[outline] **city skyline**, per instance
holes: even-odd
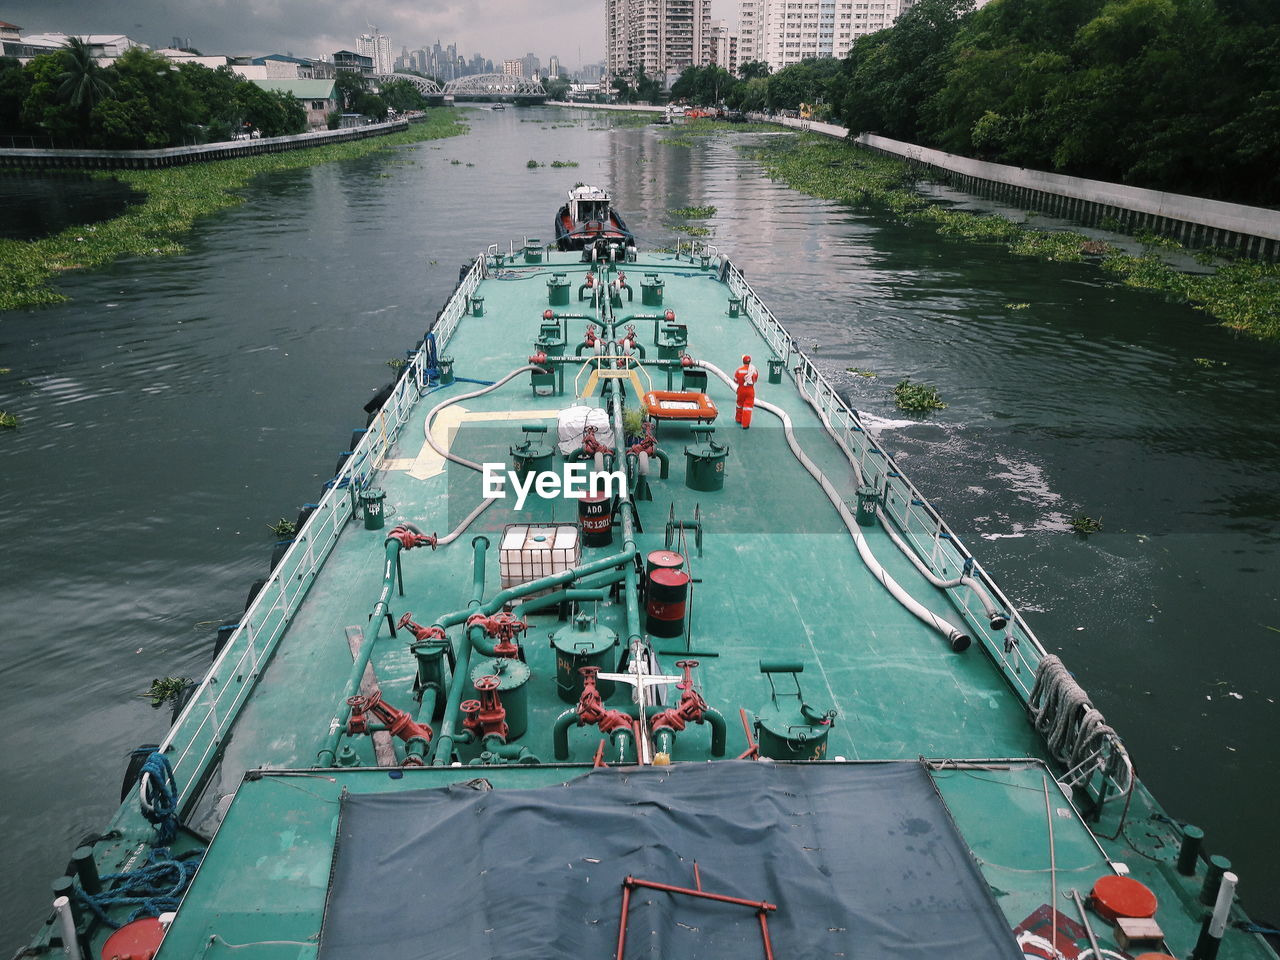
[[[354,50],[358,36],[369,33],[371,23],[390,38],[393,56],[406,47],[411,50],[453,44],[469,61],[476,52],[497,63],[534,52],[545,62],[554,54],[567,71],[604,60],[604,6],[602,0],[523,0],[518,5],[496,0],[477,0],[463,5],[442,0],[384,0],[377,4],[358,5],[339,0],[211,0],[207,3],[174,5],[170,0],[130,0],[106,5],[99,0],[0,0],[0,19],[20,25],[25,33],[124,34],[155,47],[166,47],[174,36],[189,37],[193,45],[206,54],[255,55],[291,52],[294,56],[316,57],[344,49]],[[737,22],[737,0],[712,0],[713,16]]]

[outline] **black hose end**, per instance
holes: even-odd
[[[993,630],[1002,630],[1007,626],[1008,622],[1007,616],[998,613],[991,616],[990,621],[990,625]]]
[[[950,636],[950,644],[953,651],[958,653],[967,650],[972,642],[970,637],[958,631],[954,631]]]

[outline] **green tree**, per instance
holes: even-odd
[[[124,53],[105,71],[114,91],[113,97],[99,101],[91,113],[91,135],[95,146],[117,149],[145,149],[165,147],[201,139],[198,125],[202,115],[197,98],[176,66],[163,56],[136,47]]]
[[[386,101],[378,95],[366,92],[358,96],[352,106],[353,110],[358,113],[375,118],[380,121],[386,120],[388,106]]]
[[[624,103],[631,103],[635,96],[635,92],[628,81],[624,78],[620,76],[613,78],[612,85],[618,101]]]
[[[31,78],[16,58],[0,57],[0,131],[14,133],[21,131],[23,127],[21,116],[23,103],[30,90]]]
[[[758,60],[744,62],[738,66],[738,75],[743,81],[748,81],[767,77],[770,73],[770,67],[766,62]]]
[[[66,145],[78,138],[80,127],[76,111],[57,95],[62,83],[63,63],[58,53],[40,54],[27,63],[24,69],[28,81],[20,110],[20,123],[28,130],[48,136],[58,145]]]
[[[202,139],[207,142],[218,142],[228,140],[242,127],[243,121],[241,106],[235,96],[236,88],[244,80],[227,66],[210,69],[199,64],[187,63],[180,65],[178,72],[179,81],[189,92],[193,99],[197,128],[203,131]]]
[[[335,83],[343,109],[352,110],[357,97],[366,91],[363,79],[357,74],[351,71],[343,70],[338,70],[336,74]]]
[[[547,93],[549,99],[558,101],[566,99],[571,89],[571,84],[567,79],[561,78],[549,78],[543,81],[543,85]]]
[[[810,104],[831,98],[833,81],[838,77],[842,69],[841,61],[830,58],[811,58],[786,67],[766,79],[766,106],[773,110],[798,110],[801,103]]]
[[[307,128],[307,110],[291,94],[281,91],[268,91],[249,81],[245,81],[237,85],[235,95],[245,124],[258,130],[265,137],[283,136],[301,133]],[[385,103],[382,110],[385,116]]]
[[[394,79],[380,83],[379,96],[384,100],[387,106],[399,112],[425,109],[428,104],[426,99],[410,81],[401,79]]]
[[[69,37],[60,55],[63,69],[59,76],[58,96],[74,110],[78,118],[82,137],[87,132],[89,115],[96,104],[112,95],[112,88],[88,46],[80,37]]]

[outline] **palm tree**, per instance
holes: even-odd
[[[81,114],[86,121],[89,112],[97,102],[112,95],[112,90],[88,45],[80,37],[69,37],[61,54],[64,68],[59,78],[58,96]]]

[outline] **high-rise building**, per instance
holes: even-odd
[[[551,55],[548,62],[547,75],[552,78],[558,78],[561,71],[560,61],[557,55]]]
[[[729,32],[727,21],[722,19],[713,21],[710,31],[710,62],[726,70],[731,73],[736,74],[738,65],[738,36]]]
[[[356,43],[356,52],[373,60],[374,74],[390,74],[394,72],[393,57],[390,38],[386,35],[380,33],[376,27],[371,27],[372,32],[368,34],[363,34],[358,37]]]
[[[711,0],[605,0],[606,38],[606,69],[609,75],[634,75],[641,69],[651,78],[679,72],[689,66],[702,66],[711,61]]]
[[[764,0],[740,0],[739,62],[765,61],[774,72],[804,59],[820,57],[844,57],[858,37],[890,27],[902,12],[912,5],[912,0]]]
[[[525,55],[522,59],[523,67],[522,76],[530,79],[540,75],[541,69],[541,63],[539,58],[531,52]]]
[[[509,59],[503,61],[502,75],[516,77],[518,78],[523,76],[523,60],[519,59]]]

